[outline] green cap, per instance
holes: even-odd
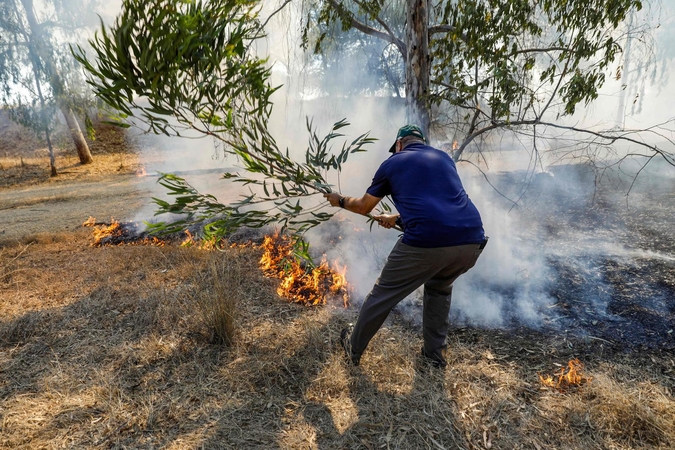
[[[399,129],[397,134],[396,141],[400,139],[409,136],[414,136],[426,141],[426,140],[422,131],[418,126],[409,124],[404,126]],[[389,151],[391,153],[395,153],[396,142],[392,146]]]

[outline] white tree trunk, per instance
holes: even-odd
[[[61,106],[61,111],[65,119],[78,154],[81,164],[88,164],[93,162],[93,159],[87,143],[82,132],[78,122],[72,110],[65,106]]]

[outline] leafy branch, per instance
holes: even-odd
[[[335,123],[327,135],[320,137],[308,119],[309,144],[301,161],[294,159],[289,149],[281,149],[267,127],[273,106],[271,97],[278,88],[270,85],[270,71],[266,60],[251,52],[252,44],[265,35],[258,18],[259,2],[236,0],[194,1],[168,0],[124,0],[121,13],[109,29],[103,25],[90,42],[94,55],[90,58],[80,46],[72,50],[89,74],[89,82],[98,96],[115,111],[113,122],[125,127],[140,126],[153,133],[179,136],[188,133],[210,136],[223,143],[222,150],[237,157],[243,169],[241,173],[226,173],[223,177],[249,190],[239,200],[227,205],[221,203],[212,195],[200,193],[184,179],[167,173],[159,181],[173,201],[153,199],[158,206],[157,214],[171,213],[180,217],[179,221],[149,225],[153,232],[176,232],[196,223],[203,223],[206,237],[222,236],[242,226],[257,228],[274,223],[293,233],[301,234],[333,216],[321,210],[327,204],[320,202],[306,205],[304,201],[313,195],[332,191],[327,177],[330,171],[339,172],[350,154],[365,151],[364,147],[375,140],[363,134],[333,150],[335,140],[344,137],[341,130],[349,125],[345,119]]]
[[[268,135],[266,139],[266,152],[250,147],[233,149],[234,153],[239,156],[246,174],[226,173],[223,177],[247,187],[250,192],[229,205],[222,204],[212,195],[200,193],[181,177],[165,173],[158,181],[175,200],[168,202],[157,198],[153,199],[159,207],[155,215],[167,213],[181,215],[182,219],[168,223],[149,224],[150,230],[159,233],[174,233],[196,224],[205,224],[204,233],[207,238],[222,237],[241,227],[258,228],[272,224],[280,225],[282,230],[287,230],[295,234],[301,234],[313,227],[331,218],[333,214],[320,211],[328,205],[324,202],[308,207],[301,202],[303,198],[332,191],[325,177],[329,169],[340,170],[350,154],[365,151],[364,146],[375,141],[366,134],[359,136],[350,143],[344,143],[338,152],[332,152],[331,142],[344,136],[337,131],[349,125],[344,119],[334,124],[326,137],[319,138],[310,121],[306,122],[310,136],[309,146],[305,153],[305,163],[299,163],[290,158],[288,149],[284,152],[280,151],[274,139]]]

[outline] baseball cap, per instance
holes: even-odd
[[[395,153],[396,141],[404,137],[409,136],[414,136],[419,138],[427,142],[422,131],[419,127],[415,125],[410,124],[404,126],[399,129],[397,135],[396,140],[389,150],[390,153]]]

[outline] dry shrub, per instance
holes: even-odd
[[[250,285],[247,268],[243,265],[241,259],[237,258],[235,249],[221,252],[209,252],[206,261],[195,262],[193,269],[194,276],[188,284],[186,294],[190,301],[197,309],[204,325],[210,330],[212,342],[223,345],[234,345],[236,338],[239,303],[247,297],[248,293],[247,289]]]

